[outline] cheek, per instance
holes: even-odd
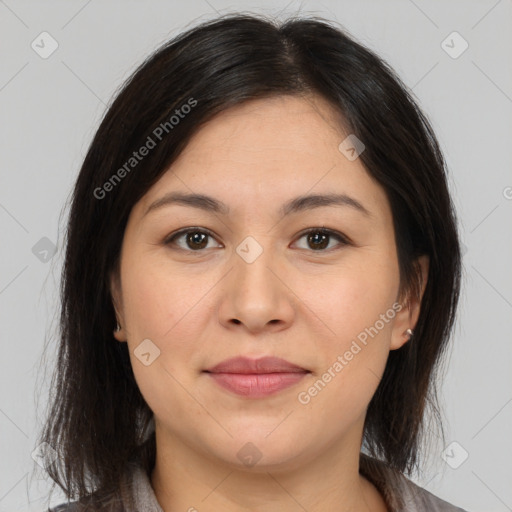
[[[323,276],[321,285],[311,286],[311,283],[305,283],[302,297],[308,306],[326,326],[329,337],[336,348],[342,349],[347,342],[375,324],[392,306],[398,290],[398,283],[396,275],[388,269],[377,272],[370,270],[371,266],[358,269],[354,268],[346,269],[337,275]],[[390,323],[386,321],[383,327],[379,321],[378,327],[379,331],[387,332],[390,328]]]
[[[317,336],[316,347],[321,355],[322,364],[313,389],[304,390],[311,399],[311,407],[317,410],[318,404],[322,404],[341,420],[349,409],[355,414],[362,413],[368,404],[376,389],[385,367],[388,355],[392,329],[396,311],[393,307],[398,289],[398,276],[393,266],[380,267],[365,264],[359,267],[355,265],[350,269],[322,280],[323,286],[304,288],[305,303],[314,314],[311,318],[317,317],[322,321],[324,336]]]
[[[127,329],[127,339],[132,367],[137,384],[145,400],[158,417],[172,417],[190,414],[183,405],[190,404],[190,397],[185,390],[191,387],[187,381],[192,373],[194,350],[198,350],[190,340],[198,337],[196,325],[189,320],[194,317],[190,313],[195,302],[193,293],[177,275],[169,273],[165,274],[153,268],[136,269],[126,278],[123,284],[124,301]],[[150,365],[144,364],[143,358],[139,359],[142,352],[139,347],[143,346],[141,342],[146,343],[149,348],[143,352],[149,352]]]
[[[138,339],[153,338],[160,341],[169,337],[169,333],[183,328],[187,324],[186,319],[188,314],[197,302],[201,291],[200,281],[196,287],[182,274],[160,264],[151,264],[151,259],[142,265],[143,258],[141,257],[138,262],[127,262],[125,276],[123,276],[123,296],[124,308],[129,339],[134,342]]]
[[[123,303],[127,337],[131,361],[137,383],[150,407],[156,406],[157,410],[162,407],[176,407],[180,398],[186,402],[188,395],[181,396],[183,390],[179,383],[187,384],[197,366],[196,360],[202,349],[198,345],[203,329],[199,316],[203,311],[205,302],[201,300],[213,283],[197,275],[192,286],[191,278],[169,267],[147,257],[140,256],[126,259],[124,263],[123,288]],[[150,340],[152,344],[144,341],[149,348],[150,360],[157,356],[149,366],[145,366],[137,356],[141,350],[143,340]]]

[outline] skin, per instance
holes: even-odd
[[[118,341],[127,342],[137,383],[155,418],[157,460],[150,480],[163,510],[299,512],[387,510],[379,491],[357,472],[365,412],[382,376],[390,350],[396,350],[410,339],[405,330],[416,325],[428,269],[428,258],[420,258],[424,284],[420,297],[399,301],[399,272],[391,210],[383,188],[368,175],[359,158],[350,162],[337,147],[346,137],[328,102],[316,96],[305,98],[287,96],[247,102],[218,115],[197,132],[175,163],[133,208],[124,235],[119,272],[111,278],[112,295],[121,329],[114,334]],[[296,385],[269,397],[257,399],[240,397],[216,385],[203,370],[238,354],[253,358],[268,355],[280,357],[311,371]],[[398,301],[403,307],[307,405],[299,402],[296,396],[313,385],[362,332]],[[280,217],[277,210],[287,201],[300,195],[332,193],[347,193],[368,208],[371,218],[348,206],[324,206]],[[145,212],[153,202],[172,191],[205,194],[223,202],[232,210],[225,216],[178,203]],[[351,242],[345,245],[331,236],[321,249],[300,232],[324,226],[345,235]],[[208,229],[214,234],[201,246],[201,238],[188,242],[185,235],[166,245],[169,235],[185,227]],[[250,264],[235,251],[248,235],[254,238],[264,251]],[[133,352],[145,338],[159,348],[161,355],[146,367]],[[236,455],[250,441],[262,455],[256,464],[248,468]]]

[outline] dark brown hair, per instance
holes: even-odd
[[[407,473],[414,469],[424,429],[424,410],[429,404],[439,420],[435,376],[453,326],[460,288],[461,258],[454,210],[447,185],[445,163],[431,126],[406,87],[386,63],[339,28],[320,18],[290,19],[281,23],[260,16],[228,15],[192,28],[158,49],[128,79],[108,109],[94,137],[77,178],[71,202],[61,286],[60,345],[46,424],[40,438],[56,450],[60,458],[47,468],[51,477],[71,499],[81,498],[94,491],[99,495],[114,495],[120,487],[120,476],[134,465],[142,465],[149,474],[155,460],[155,437],[143,438],[152,413],[138,389],[130,363],[127,344],[114,341],[112,332],[116,324],[110,289],[110,276],[115,274],[127,219],[133,206],[168,169],[200,126],[216,115],[248,100],[284,95],[318,95],[329,101],[347,129],[365,143],[365,150],[359,157],[369,173],[385,189],[393,215],[400,272],[401,297],[419,293],[418,255],[429,255],[430,265],[421,311],[412,339],[401,348],[390,353],[385,372],[368,409],[364,429],[364,445],[370,454]],[[160,140],[129,172],[125,164],[160,126],[168,126]],[[195,105],[173,125],[169,120],[184,104]]]

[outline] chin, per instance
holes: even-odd
[[[290,470],[297,464],[299,459],[306,458],[307,447],[301,445],[299,439],[304,436],[295,436],[285,430],[279,431],[279,427],[275,429],[277,425],[274,421],[272,429],[264,428],[257,429],[253,426],[250,432],[242,430],[238,436],[232,432],[233,436],[228,443],[215,443],[211,450],[217,458],[221,459],[234,469],[253,472],[263,472],[277,470]],[[223,451],[218,451],[220,446]]]

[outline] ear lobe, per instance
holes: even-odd
[[[390,350],[395,350],[400,348],[411,339],[410,330],[414,330],[420,314],[422,300],[428,279],[429,265],[429,259],[428,255],[422,255],[415,262],[418,267],[418,284],[417,288],[410,291],[401,309],[396,315],[391,338]]]

